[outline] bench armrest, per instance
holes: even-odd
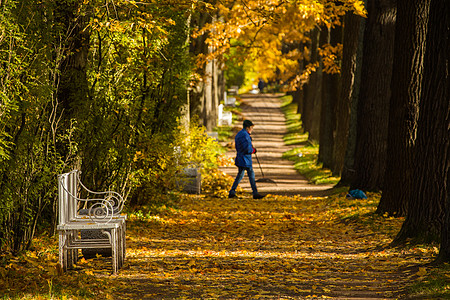
[[[99,192],[93,191],[89,189],[82,183],[79,174],[82,172],[78,172],[78,174],[77,179],[80,186],[87,192],[94,195],[105,195],[103,200],[109,201],[114,209],[112,210],[114,215],[119,215],[121,212],[123,208],[124,204],[124,200],[121,194],[118,193],[114,191],[107,191]]]
[[[87,215],[92,222],[97,223],[108,223],[115,217],[120,216],[124,203],[123,197],[118,193],[113,191],[97,192],[91,191],[83,185],[79,177],[80,171],[74,169],[74,171],[58,176],[59,184],[59,198],[60,214],[64,215],[63,220],[71,220],[79,218],[78,210],[80,206],[79,203],[84,202],[84,206],[86,210],[83,215]],[[78,197],[78,188],[82,188],[89,194],[84,198]],[[88,195],[91,194],[92,198]]]

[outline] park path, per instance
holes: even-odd
[[[276,184],[265,182],[261,182],[257,183],[258,191],[263,194],[293,195],[308,196],[315,196],[328,195],[332,188],[332,185],[319,185],[309,184],[307,180],[294,169],[293,162],[282,158],[282,154],[294,146],[288,146],[284,143],[283,138],[287,132],[285,117],[280,107],[282,103],[281,94],[246,94],[242,96],[242,116],[235,126],[234,130],[236,134],[242,127],[242,121],[249,118],[255,125],[252,135],[253,143],[254,147],[257,148],[257,154],[261,167],[259,165],[257,159],[253,155],[253,167],[257,180],[263,177],[274,180]],[[235,177],[237,173],[237,166],[223,167],[223,171],[232,176]],[[240,185],[245,191],[252,192],[246,175]],[[228,143],[229,149],[227,156],[234,158],[236,153],[234,147],[234,142]]]
[[[256,201],[246,193],[232,199],[199,195],[187,195],[181,199],[176,208],[161,210],[156,218],[130,219],[127,223],[127,257],[124,268],[117,275],[107,278],[115,288],[115,293],[109,299],[275,299],[407,299],[405,287],[427,272],[424,265],[431,261],[435,253],[419,248],[404,249],[390,248],[389,244],[401,225],[401,220],[388,220],[372,213],[378,199],[370,196],[368,200],[346,199],[345,195],[319,196],[329,193],[329,186],[316,186],[308,184],[305,179],[296,173],[289,162],[281,159],[281,154],[288,149],[281,140],[285,131],[284,118],[279,109],[280,100],[277,96],[265,95],[244,95],[243,116],[255,122],[254,140],[266,177],[276,180],[277,184],[259,184],[260,192],[273,194]],[[230,174],[236,174],[236,166],[224,169]],[[248,182],[242,186],[249,191]],[[229,155],[235,155],[231,149]]]

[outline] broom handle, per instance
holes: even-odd
[[[262,170],[261,165],[260,163],[257,155],[255,151],[255,156],[257,160],[260,170],[262,174],[263,179],[264,178],[264,174]]]

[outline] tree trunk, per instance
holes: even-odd
[[[442,226],[444,225],[444,218],[450,190],[448,178],[450,159],[449,139],[450,117],[450,102],[448,97],[449,79],[448,75],[449,49],[448,42],[449,32],[448,3],[444,0],[431,0],[426,45],[422,91],[420,101],[420,112],[418,122],[416,143],[414,149],[414,168],[407,217],[394,243],[402,242],[409,238],[422,242],[437,241],[441,238],[443,242],[439,260],[449,261],[448,228],[449,223],[445,223],[444,234],[440,237]]]
[[[398,0],[395,46],[392,83],[392,93],[390,101],[387,158],[384,184],[382,196],[376,212],[382,214],[387,213],[392,216],[402,216],[406,215],[408,198],[410,200],[411,182],[411,175],[414,163],[412,156],[412,150],[416,139],[417,121],[419,113],[419,102],[422,84],[424,52],[427,29],[429,4],[430,0],[413,1],[409,0]]]
[[[320,123],[320,130],[319,151],[318,160],[322,163],[324,168],[332,169],[333,161],[333,154],[336,120],[336,106],[340,94],[341,78],[340,73],[330,74],[323,71],[322,80],[322,99]],[[328,31],[329,34],[327,43],[331,44],[331,46],[335,46],[338,44],[342,44],[342,27],[338,26]]]
[[[299,114],[301,118],[304,112],[304,97],[303,82],[300,82],[295,91],[291,92],[292,94],[293,100],[292,102],[297,104],[297,114]],[[303,56],[302,58],[298,60],[299,69],[299,74],[303,74],[305,67],[305,60]],[[299,52],[304,52],[305,43],[300,43],[298,47]]]
[[[214,62],[215,61],[211,60],[206,64],[204,80],[203,87],[204,85],[203,92],[203,98],[202,113],[203,125],[206,127],[207,131],[211,131],[213,127],[213,120],[211,119],[211,115],[214,108],[213,105],[213,80]]]
[[[194,89],[190,90],[189,97],[189,104],[190,119],[194,116],[198,116],[202,121],[203,115],[203,107],[204,103],[203,98],[205,91],[205,85],[199,82]],[[206,33],[191,40],[190,47],[190,52],[194,57],[201,53],[206,55],[208,52],[208,47],[205,42],[208,37]],[[192,28],[197,29],[202,28],[204,25],[212,20],[210,15],[206,13],[202,13],[197,15],[197,17],[191,19],[191,24]],[[205,75],[205,69],[199,71],[203,77]]]
[[[395,30],[396,0],[370,0],[367,5],[368,15],[364,36],[362,78],[358,104],[358,116],[357,135],[355,155],[355,165],[356,177],[350,187],[374,191],[381,190],[385,173],[388,124],[391,74],[392,74],[393,51]]]
[[[336,114],[336,128],[335,141],[333,145],[333,160],[332,171],[335,176],[340,176],[344,165],[344,160],[347,146],[350,117],[350,107],[353,96],[356,93],[355,82],[360,79],[356,78],[358,62],[357,57],[359,41],[362,39],[362,30],[359,29],[363,26],[362,21],[362,17],[349,12],[344,16],[343,45],[343,55],[341,73],[341,91],[337,100],[335,108]]]
[[[57,80],[56,99],[56,103],[55,111],[62,109],[57,113],[62,115],[60,133],[70,128],[72,119],[76,118],[79,113],[86,113],[82,107],[87,104],[89,87],[87,77],[87,64],[89,47],[90,33],[86,28],[89,16],[80,16],[76,15],[82,3],[76,0],[68,1],[57,0],[55,6],[55,23],[63,24],[60,32],[54,32],[55,35],[59,35],[66,39],[67,43],[62,47],[65,47],[64,58],[61,62],[59,69],[59,74]],[[55,233],[57,221],[57,205],[52,205],[53,211],[51,223],[53,227],[50,231]],[[57,141],[56,149],[61,155],[61,157],[68,157],[70,150],[63,146],[59,145]]]
[[[344,63],[348,55],[347,66],[343,65],[344,71],[346,67],[348,72],[352,75],[352,82],[349,82],[348,89],[344,90],[343,94],[345,98],[341,101],[349,101],[350,114],[348,124],[348,130],[346,142],[344,160],[341,175],[341,179],[337,186],[350,185],[356,177],[355,165],[355,160],[357,126],[358,116],[357,111],[361,82],[361,73],[363,57],[364,33],[367,19],[359,17],[359,22],[350,17],[350,26],[354,25],[357,33],[356,41],[353,41],[353,37],[348,36],[356,34],[346,31],[346,37],[344,37]],[[345,53],[346,44],[345,40],[351,40],[352,45],[349,45],[347,50],[348,54]],[[340,132],[340,137],[345,135],[341,132],[346,129],[344,128],[338,130],[338,135]],[[343,77],[343,84],[347,84],[345,79]],[[342,126],[346,126],[345,122]]]
[[[325,26],[320,29],[319,35],[319,41],[315,48],[316,56],[316,60],[319,61],[319,65],[314,73],[315,78],[315,82],[313,88],[312,101],[313,107],[312,114],[311,127],[309,131],[309,140],[316,141],[318,142],[320,139],[320,129],[322,102],[322,81],[323,75],[321,58],[319,57],[318,52],[319,48],[325,44],[328,36],[326,31],[328,30]]]
[[[77,112],[86,101],[88,96],[88,84],[86,70],[89,47],[90,32],[86,28],[88,16],[75,16],[80,6],[80,2],[75,0],[67,1],[62,1],[58,0],[56,5],[55,18],[58,23],[64,24],[62,34],[69,33],[66,46],[65,57],[61,64],[60,70],[59,85],[57,95],[59,101],[64,109],[66,114],[64,118],[67,122],[75,116]]]
[[[219,63],[217,59],[214,59],[213,62],[212,84],[212,100],[213,108],[209,116],[212,126],[210,129],[211,132],[217,124],[218,122],[218,117],[219,95],[220,90],[219,81],[219,76],[220,72],[219,67]]]
[[[309,140],[319,140],[320,120],[320,106],[321,84],[322,72],[320,67],[317,67],[316,71],[310,74],[309,80],[304,89],[304,102],[304,113],[302,117],[302,120],[304,124],[305,131],[309,132]],[[317,29],[313,29],[311,32],[311,59],[310,63],[314,63],[319,61],[318,54],[320,31]]]

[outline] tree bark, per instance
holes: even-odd
[[[333,145],[333,164],[331,168],[333,175],[340,176],[343,168],[348,138],[350,115],[350,107],[353,96],[356,92],[355,83],[358,79],[356,76],[357,72],[358,61],[357,57],[359,41],[363,37],[360,28],[363,27],[362,21],[362,17],[349,12],[344,16],[343,43],[343,53],[341,73],[341,86],[340,93],[335,106],[336,116],[336,125],[335,141]]]
[[[364,37],[362,76],[361,87],[358,104],[358,119],[355,158],[355,166],[356,176],[350,187],[373,191],[379,191],[382,187],[385,167],[386,157],[390,88],[392,69],[395,28],[396,0],[370,0],[367,5],[368,15]]]
[[[63,30],[62,34],[68,33],[65,57],[61,64],[60,70],[59,85],[57,93],[58,99],[65,111],[65,120],[68,121],[73,118],[81,107],[87,101],[89,87],[88,85],[86,69],[88,56],[90,33],[86,28],[88,16],[77,16],[76,14],[80,6],[80,2],[75,0],[69,1],[63,1],[57,0],[55,15],[58,23],[63,24]]]
[[[319,152],[318,159],[322,164],[324,168],[331,169],[333,164],[333,149],[335,141],[336,123],[336,106],[340,93],[341,81],[341,77],[339,73],[331,74],[323,72],[322,79],[322,99],[320,123],[320,129]],[[331,46],[335,46],[338,44],[342,44],[342,26],[337,26],[328,31],[328,42]]]
[[[344,89],[343,94],[345,98],[341,101],[349,101],[349,106],[350,114],[348,122],[348,130],[346,141],[344,158],[340,181],[337,186],[350,185],[356,176],[355,166],[354,168],[355,160],[357,125],[358,116],[357,111],[361,82],[361,73],[363,57],[364,33],[365,31],[366,19],[360,17],[358,22],[352,18],[350,18],[350,26],[354,26],[357,33],[356,42],[353,38],[348,36],[356,33],[350,33],[348,29],[344,38],[344,60],[344,64],[347,56],[347,64],[343,66],[343,70],[347,69],[346,73],[350,73],[352,77],[352,82],[345,83],[347,82],[343,78],[343,84],[349,84],[348,89]],[[340,136],[345,136],[343,132],[345,128],[338,129],[338,135],[340,131]],[[346,45],[348,40],[352,41],[348,48]],[[346,46],[349,53],[350,54],[346,54]],[[345,122],[341,127],[342,127],[347,125]]]
[[[303,105],[304,107],[304,97],[303,86],[298,86],[295,91],[291,92],[293,98],[293,102],[298,104],[297,105],[297,114],[303,115],[304,110]],[[305,64],[305,60],[303,58],[299,60],[298,59],[299,69],[299,74],[303,73]],[[299,47],[299,51],[304,51],[303,49],[304,45],[303,43],[300,43]]]
[[[443,261],[449,261],[448,223],[443,223],[450,191],[448,177],[450,161],[449,137],[450,121],[450,102],[448,97],[449,79],[448,73],[449,51],[448,41],[449,33],[448,3],[444,0],[431,0],[426,45],[422,91],[420,101],[420,112],[418,122],[416,143],[414,149],[414,165],[409,205],[406,219],[394,243],[402,242],[410,238],[419,242],[442,241],[439,259]],[[441,237],[441,230],[444,234]]]
[[[210,117],[214,108],[213,105],[213,80],[214,62],[215,61],[211,60],[206,64],[205,73],[203,87],[203,96],[202,115],[203,125],[206,127],[207,131],[211,131],[213,126],[213,121]]]
[[[424,54],[428,20],[428,13],[430,0],[398,0],[395,44],[392,83],[392,93],[390,101],[387,157],[384,186],[381,200],[376,211],[381,214],[387,213],[392,216],[406,216],[407,204],[411,187],[411,176],[414,163],[412,156],[412,150],[416,139],[417,121],[419,113],[419,102],[422,84]]]
[[[189,107],[190,115],[190,119],[194,116],[203,117],[203,109],[204,103],[203,98],[205,91],[205,85],[200,82],[196,86],[196,88],[191,90],[189,94],[190,105]],[[208,37],[208,34],[204,34],[191,40],[190,47],[190,53],[195,56],[201,53],[206,55],[208,52],[208,47],[205,42]],[[192,28],[202,28],[206,23],[211,22],[212,19],[210,15],[206,13],[199,13],[196,18],[192,18],[191,23]],[[201,69],[203,70],[199,70],[202,76],[205,76],[205,68]]]
[[[320,105],[321,85],[322,71],[320,65],[315,72],[311,73],[310,77],[308,82],[304,88],[304,112],[302,119],[305,129],[305,131],[309,132],[309,139],[317,141],[319,140],[320,121]],[[311,59],[310,63],[314,63],[319,61],[318,54],[319,43],[320,35],[320,31],[317,29],[313,29],[311,32]]]

